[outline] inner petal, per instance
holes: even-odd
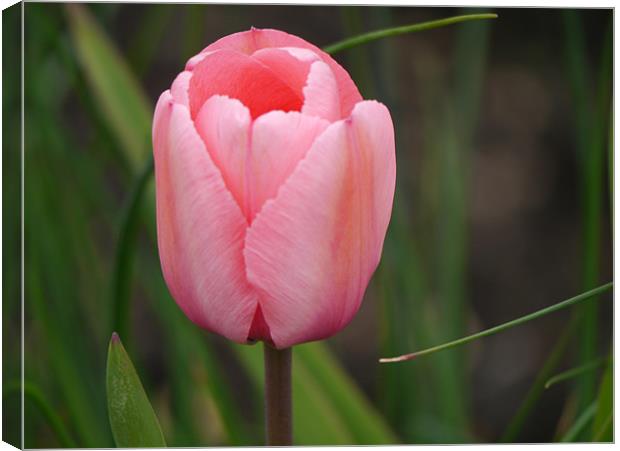
[[[273,110],[292,111],[300,111],[303,104],[303,94],[301,89],[287,83],[273,70],[255,58],[236,51],[226,50],[221,50],[207,55],[194,67],[189,89],[190,109],[194,119],[204,103],[215,94],[224,95],[237,99],[250,109],[252,119]]]
[[[240,101],[223,96],[216,96],[212,97],[204,103],[194,122],[197,130],[205,145],[214,163],[218,167],[226,185],[238,204],[245,217],[248,218],[249,212],[248,192],[251,188],[246,184],[246,169],[249,150],[251,120],[249,111]]]
[[[337,83],[333,73],[327,64],[321,61],[315,61],[311,66],[303,92],[305,100],[301,111],[305,114],[319,116],[331,122],[333,122],[341,118],[341,105],[339,96]]]
[[[258,303],[255,312],[248,335],[248,341],[253,342],[261,340],[273,345],[273,341],[271,335],[269,327],[265,319],[261,308],[260,303]]]
[[[302,93],[310,71],[311,63],[320,59],[312,52],[304,49],[284,48],[267,48],[259,50],[252,54],[252,58],[260,62],[271,69],[295,92]]]
[[[288,178],[306,154],[316,139],[328,126],[329,122],[319,117],[306,115],[296,112],[285,113],[280,111],[273,111],[257,119],[253,125],[251,144],[251,153],[248,183],[251,187],[250,212],[250,224],[266,201],[276,197],[279,188]]]

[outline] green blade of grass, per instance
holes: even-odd
[[[48,402],[42,392],[32,383],[27,381],[22,385],[21,381],[5,381],[3,388],[3,397],[15,395],[19,395],[23,392],[24,398],[30,401],[39,411],[55,434],[59,444],[64,448],[75,448],[76,444],[68,432],[63,422]]]
[[[166,447],[166,443],[157,418],[136,371],[117,334],[115,332],[111,338],[108,351],[106,378],[106,389],[110,424],[117,447]]]
[[[597,402],[597,410],[594,418],[592,430],[593,432],[592,441],[597,442],[611,442],[613,438],[613,365],[609,364],[603,374],[599,387]],[[608,358],[608,362],[612,360],[611,352]]]
[[[140,8],[144,9],[142,18],[127,51],[127,59],[136,75],[141,76],[147,71],[154,57],[159,56],[159,50],[167,27],[174,17],[175,9],[173,5],[169,4],[151,4],[147,5],[141,5]]]
[[[380,359],[380,363],[389,363],[406,361],[429,354],[463,345],[471,342],[503,331],[565,308],[594,297],[607,291],[613,287],[613,281],[566,300],[560,302],[532,313],[502,324],[468,336],[453,341],[429,348],[420,351],[391,358],[384,358]]]
[[[421,86],[424,148],[421,173],[425,179],[420,183],[423,187],[422,198],[416,201],[419,213],[432,228],[424,233],[431,235],[435,247],[428,250],[433,269],[429,274],[429,291],[425,299],[434,298],[433,302],[424,301],[426,324],[441,323],[442,328],[432,328],[423,324],[412,327],[427,328],[430,341],[416,343],[416,347],[426,347],[432,343],[463,335],[468,314],[467,283],[467,223],[466,219],[468,176],[468,155],[471,151],[473,138],[478,122],[478,110],[484,81],[490,24],[483,22],[472,22],[459,27],[455,36],[454,71],[447,74],[433,72],[422,66],[414,71],[415,79]],[[424,420],[428,431],[433,427],[441,442],[466,442],[470,440],[468,405],[466,357],[462,352],[447,352],[435,356],[425,364],[430,366],[432,384],[436,394],[433,404],[417,422]],[[434,418],[429,416],[434,409]]]
[[[137,169],[145,159],[144,138],[150,129],[151,121],[151,109],[146,97],[142,92],[137,82],[124,61],[113,45],[89,13],[85,5],[72,4],[66,5],[72,38],[82,67],[88,78],[94,95],[104,112],[105,119],[109,121],[109,126],[117,135],[132,168]]]
[[[594,370],[600,367],[608,362],[608,358],[604,357],[592,361],[580,366],[572,368],[561,373],[555,375],[548,380],[545,384],[545,389],[549,388],[557,383],[572,379]]]
[[[399,442],[388,425],[366,398],[354,381],[341,367],[325,345],[311,344],[313,345],[301,346],[296,350],[298,358],[306,365],[310,374],[318,383],[332,404],[336,406],[343,421],[352,433],[356,443],[367,445],[378,444],[391,444]]]
[[[89,211],[80,195],[83,186],[76,186],[76,179],[90,173],[86,165],[79,170],[67,171],[67,162],[73,165],[87,161],[79,153],[69,158],[66,153],[77,148],[64,132],[58,109],[60,89],[49,89],[50,80],[57,80],[57,88],[62,88],[62,82],[54,57],[40,61],[36,77],[28,79],[25,102],[29,111],[28,125],[38,132],[26,135],[25,163],[31,177],[25,187],[25,231],[27,272],[25,299],[28,317],[35,321],[37,333],[27,340],[30,346],[42,348],[41,359],[25,359],[26,374],[44,390],[54,388],[58,389],[80,446],[107,446],[113,442],[105,425],[105,402],[102,392],[93,386],[98,382],[98,355],[93,332],[98,326],[92,322],[105,320],[105,303],[90,302],[100,290],[101,258],[93,248],[93,241],[89,236],[89,225],[85,218]],[[100,189],[101,181],[94,177],[91,182]],[[64,174],[63,183],[58,184],[58,174]],[[27,52],[27,58],[34,58],[34,53]],[[34,9],[40,5],[28,5]]]
[[[609,104],[609,90],[611,37],[609,33],[604,42],[603,58],[599,78],[599,98],[591,102],[587,55],[585,36],[580,17],[575,10],[564,11],[564,23],[565,27],[567,68],[573,94],[580,175],[580,196],[582,215],[583,239],[583,269],[583,289],[589,289],[599,284],[599,262],[601,239],[601,225],[605,123],[607,108]],[[574,314],[580,318],[581,327],[579,345],[580,361],[589,361],[595,358],[598,324],[598,307],[595,302],[578,308]],[[587,374],[577,381],[578,405],[581,409],[585,409],[595,397],[595,379],[593,374]]]
[[[374,31],[366,33],[346,39],[324,47],[324,51],[328,53],[333,54],[383,38],[438,28],[467,21],[478,20],[485,20],[498,18],[497,14],[487,13],[483,14],[473,14],[458,16],[420,23]]]
[[[560,336],[539,372],[515,414],[511,419],[500,439],[500,443],[511,443],[516,441],[518,435],[528,417],[544,390],[544,385],[555,370],[559,364],[568,346],[577,325],[577,322],[573,316],[566,327],[565,326]]]
[[[576,441],[581,433],[584,432],[589,423],[591,422],[595,415],[597,407],[596,400],[586,408],[577,418],[571,427],[561,439],[560,442],[572,442]]]
[[[129,301],[131,290],[130,286],[133,273],[134,247],[140,219],[140,208],[143,204],[142,197],[153,171],[153,159],[151,155],[135,181],[122,214],[117,245],[112,283],[112,295],[111,299],[113,324],[112,329],[117,331],[122,337],[129,337]]]

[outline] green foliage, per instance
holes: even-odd
[[[121,144],[125,149],[126,155],[133,168],[137,168],[145,160],[148,150],[144,145],[149,133],[152,114],[147,99],[125,62],[112,43],[82,4],[66,5],[73,38],[79,60],[91,85],[92,92],[104,112],[103,116],[117,135]]]
[[[594,418],[592,430],[593,432],[592,441],[597,442],[613,442],[613,363],[610,356],[606,369],[603,374],[598,390],[597,409]]]
[[[140,447],[165,447],[166,443],[157,418],[134,367],[117,334],[115,332],[111,338],[108,350],[106,377],[106,385],[108,409],[110,424],[117,447],[133,448]]]

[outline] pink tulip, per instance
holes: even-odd
[[[346,71],[324,52],[300,38],[280,31],[254,29],[222,38],[191,58],[168,90],[160,96],[154,116],[153,132],[156,184],[158,244],[163,273],[170,292],[185,314],[196,324],[238,342],[264,340],[280,349],[299,343],[329,337],[347,325],[358,309],[369,281],[378,264],[392,208],[395,180],[395,159],[393,125],[387,107],[375,101],[364,101]]]

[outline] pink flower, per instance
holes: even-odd
[[[156,180],[158,242],[163,274],[172,295],[183,311],[196,324],[238,342],[264,340],[280,348],[329,337],[347,325],[359,307],[368,283],[378,264],[391,212],[395,181],[395,159],[393,125],[387,107],[375,101],[364,101],[346,71],[324,52],[300,38],[279,31],[254,29],[222,38],[189,60],[185,69],[159,98],[154,117],[153,134]]]

